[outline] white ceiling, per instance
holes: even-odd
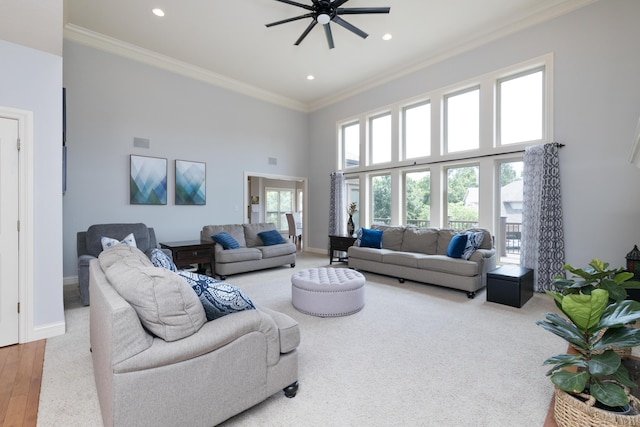
[[[391,7],[390,14],[343,15],[344,19],[368,33],[370,37],[362,39],[338,25],[331,24],[336,48],[329,50],[322,26],[318,24],[298,47],[294,43],[310,23],[311,17],[266,29],[265,24],[307,13],[306,9],[272,0],[65,0],[65,37],[70,39],[132,57],[284,105],[306,111],[311,111],[386,80],[479,44],[581,7],[596,0],[350,0],[341,7]],[[160,19],[151,13],[153,7],[161,7],[167,14]],[[389,41],[381,40],[384,33],[391,33],[394,37]],[[312,0],[296,0],[309,6]],[[315,75],[315,81],[306,80],[309,74]]]

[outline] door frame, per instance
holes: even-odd
[[[304,214],[303,217],[303,222],[302,226],[303,232],[308,234],[308,214],[307,210],[308,202],[308,179],[305,177],[299,177],[261,173],[244,171],[243,188],[243,206],[248,203],[250,194],[249,181],[249,177],[256,177],[276,180],[301,182],[303,189],[303,198],[302,205]],[[247,205],[243,207],[243,223],[247,223],[249,222]],[[303,253],[308,246],[308,243],[302,247]],[[306,241],[308,242],[308,236]]]
[[[34,325],[33,313],[34,289],[34,272],[35,268],[34,259],[34,188],[33,183],[34,169],[34,114],[30,111],[0,106],[0,117],[17,120],[18,124],[18,136],[20,140],[19,165],[19,197],[19,218],[20,224],[18,258],[19,256],[18,278],[20,310],[19,315],[19,343],[24,343],[38,339],[33,335]]]

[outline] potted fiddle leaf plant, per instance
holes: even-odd
[[[635,386],[614,347],[631,348],[640,345],[640,330],[630,326],[640,318],[640,302],[618,298],[613,283],[601,283],[605,277],[599,279],[585,278],[577,274],[585,280],[576,280],[579,285],[566,282],[559,287],[562,291],[547,291],[566,318],[554,313],[547,313],[544,321],[536,321],[538,325],[569,343],[569,352],[550,357],[543,364],[553,366],[547,373],[555,387],[555,399],[554,416],[559,426],[592,425],[595,419],[605,423],[596,425],[640,425],[640,401],[629,393],[629,389]],[[596,264],[603,270],[608,269],[602,264]],[[612,287],[613,298],[607,286]],[[620,286],[623,280],[615,285]],[[625,412],[617,412],[624,408]],[[581,420],[576,424],[576,418]]]

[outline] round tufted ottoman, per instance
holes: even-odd
[[[295,308],[304,313],[321,317],[340,316],[350,315],[361,310],[364,305],[364,287],[365,279],[362,274],[354,270],[346,268],[313,268],[299,271],[293,274],[291,279],[292,285],[292,303]]]

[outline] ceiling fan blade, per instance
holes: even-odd
[[[349,0],[334,0],[332,3],[332,7],[334,8],[338,8],[348,1]]]
[[[315,18],[305,30],[299,38],[294,44],[296,46],[300,44],[309,33],[315,26],[317,22],[316,22]]]
[[[299,16],[271,23],[265,25],[266,27],[270,27],[290,22],[310,17],[314,17],[312,13],[308,13],[310,14],[306,14]]]
[[[362,8],[340,8],[336,10],[337,15],[352,14],[374,14],[378,13],[382,14],[386,14],[390,13],[390,7],[370,7],[368,8],[364,7]]]
[[[308,5],[299,3],[294,1],[288,0],[274,0],[276,1],[300,7],[308,10],[313,11],[313,7]]]
[[[329,47],[329,49],[333,49],[335,47],[331,29],[329,23],[325,24],[324,23],[324,27],[325,33]]]
[[[344,20],[338,16],[335,16],[332,21],[338,24],[357,35],[363,38],[367,38],[368,34],[351,24]]]

